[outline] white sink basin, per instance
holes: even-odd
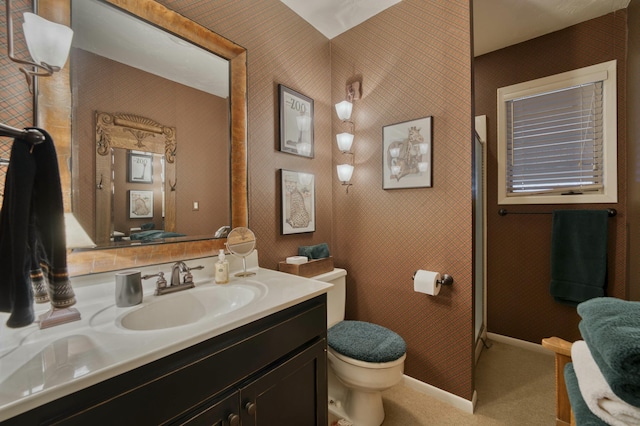
[[[142,306],[126,314],[120,318],[120,323],[122,327],[132,330],[153,330],[170,328],[193,323],[198,321],[203,318],[206,312],[205,306],[199,301],[197,297],[185,290],[181,293],[171,298],[159,298],[151,303]],[[248,303],[249,299],[244,304]]]
[[[218,285],[206,285],[166,295],[152,297],[144,301],[141,305],[127,309],[125,313],[118,315],[123,308],[118,308],[114,305],[99,312],[91,318],[92,327],[99,326],[112,321],[115,316],[115,322],[118,327],[130,330],[159,330],[192,324],[207,319],[215,318],[237,310],[266,295],[266,288],[262,283],[252,282],[248,284]]]

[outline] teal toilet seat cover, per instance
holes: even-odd
[[[329,346],[338,353],[351,358],[365,362],[380,363],[395,361],[404,355],[406,351],[406,344],[400,335],[386,328],[379,325],[360,321],[342,321],[329,329],[327,333]]]

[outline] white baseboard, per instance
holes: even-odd
[[[474,413],[477,401],[477,393],[474,389],[472,400],[470,401],[406,375],[403,375],[403,381],[404,385],[418,392],[435,398],[467,413],[472,414]],[[553,352],[542,347],[541,344],[537,344],[526,341],[492,333],[483,330],[482,334],[484,338],[497,342],[507,344],[536,352],[550,356],[553,356]],[[477,344],[481,345],[476,348],[477,357],[483,349],[482,344],[479,338]]]
[[[496,342],[503,343],[529,350],[548,355],[553,357],[553,352],[549,350],[544,348],[539,344],[534,343],[514,338],[493,333],[490,332],[486,334],[488,338]]]
[[[433,397],[454,407],[457,408],[466,413],[473,414],[476,405],[477,397],[476,391],[474,389],[472,400],[470,401],[448,392],[406,375],[404,375],[403,380],[404,385],[420,393]]]

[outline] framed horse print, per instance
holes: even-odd
[[[147,190],[129,190],[129,219],[146,218],[153,218],[154,214],[153,211],[154,195],[153,191]]]

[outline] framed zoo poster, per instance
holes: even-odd
[[[280,151],[311,158],[314,158],[314,100],[287,87],[279,84],[279,105],[280,127]]]
[[[154,195],[153,191],[145,190],[129,190],[129,219],[144,218],[153,218],[153,207]]]
[[[315,176],[312,174],[281,169],[281,197],[282,201],[281,212],[281,232],[283,235],[299,233],[315,232]]]
[[[133,183],[153,183],[153,154],[139,151],[128,151],[128,166],[127,170],[128,182]]]
[[[432,138],[433,130],[432,125],[433,117],[427,117],[390,125],[383,127],[383,189],[415,188],[432,187]]]

